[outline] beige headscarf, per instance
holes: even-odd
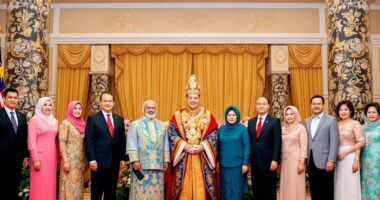
[[[295,115],[295,120],[291,123],[287,123],[284,119],[284,126],[282,128],[282,134],[288,134],[295,130],[301,126],[304,126],[301,123],[301,118],[300,114],[298,110],[295,106],[287,106],[284,110],[283,112],[284,118],[285,119],[286,113],[287,110],[289,109],[293,111]]]

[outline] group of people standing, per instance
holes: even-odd
[[[259,200],[275,200],[277,196],[277,175],[280,171],[280,200],[304,200],[306,196],[306,173],[308,174],[311,196],[313,200],[343,199],[359,199],[372,200],[380,198],[380,132],[379,103],[369,103],[365,108],[365,122],[364,127],[357,121],[353,119],[355,112],[353,104],[349,101],[340,101],[336,108],[336,118],[324,112],[324,97],[317,95],[310,99],[312,115],[302,123],[300,113],[296,107],[288,106],[283,110],[284,120],[281,126],[280,119],[268,114],[270,108],[268,99],[262,96],[256,99],[256,110],[258,115],[245,123],[241,121],[240,111],[235,105],[228,106],[225,111],[223,124],[219,124],[209,110],[199,106],[201,94],[195,76],[191,76],[186,89],[186,107],[174,113],[167,125],[156,118],[157,104],[152,100],[148,100],[143,103],[142,110],[143,116],[131,123],[126,138],[123,118],[112,112],[114,105],[113,95],[106,93],[100,96],[100,111],[89,116],[85,124],[81,102],[73,101],[68,104],[65,119],[59,124],[52,114],[53,102],[49,97],[41,97],[36,104],[35,115],[27,122],[25,115],[16,110],[18,103],[18,92],[14,89],[6,89],[4,95],[5,106],[0,111],[0,161],[0,194],[7,199],[17,199],[21,168],[26,168],[30,162],[31,175],[30,182],[30,200],[56,199],[56,170],[60,164],[59,199],[83,199],[83,178],[86,162],[91,170],[91,200],[114,200],[119,171],[126,166],[127,154],[131,165],[131,180],[130,199],[159,199],[204,200],[208,199],[239,200],[248,192],[247,172],[251,171],[253,198]]]

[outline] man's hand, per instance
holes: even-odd
[[[28,158],[24,158],[22,168],[25,169],[28,167],[29,163],[29,159]]]
[[[332,161],[328,161],[326,165],[326,172],[329,172],[333,170],[334,168],[334,163]]]
[[[242,165],[242,174],[244,174],[249,171],[247,170],[249,169],[247,165]]]
[[[271,164],[270,169],[271,171],[275,171],[277,169],[278,165],[279,164],[275,161],[272,161]]]
[[[164,169],[163,167],[164,171],[167,171],[169,166],[169,163],[164,163]]]
[[[97,171],[98,167],[97,162],[95,161],[91,161],[90,164],[90,169],[95,172]]]
[[[37,161],[34,161],[33,166],[35,170],[39,171],[41,168],[41,163],[38,159]]]
[[[126,166],[126,162],[123,160],[121,160],[120,163],[120,169],[124,169]]]
[[[204,152],[204,148],[203,145],[195,145],[193,146],[194,150],[194,152],[193,150],[194,154],[198,154],[202,152],[203,150]]]
[[[140,171],[141,169],[141,163],[139,162],[134,162],[133,165],[133,169],[136,171]]]
[[[184,151],[187,153],[192,153],[192,145],[186,144],[184,148]]]

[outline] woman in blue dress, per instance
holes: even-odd
[[[362,200],[376,200],[380,199],[380,120],[379,115],[380,111],[380,107],[378,103],[368,103],[365,108],[365,117],[364,133],[366,140],[366,145],[362,151],[362,165],[361,174],[362,196]]]
[[[219,137],[219,158],[221,182],[221,200],[239,200],[243,199],[244,192],[248,192],[248,188],[246,174],[248,170],[248,166],[250,149],[249,138],[247,129],[240,122],[240,112],[237,107],[231,105],[226,108],[225,113],[225,125],[220,128]]]

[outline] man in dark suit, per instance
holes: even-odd
[[[18,91],[12,88],[7,88],[4,93],[4,107],[0,111],[0,186],[0,191],[1,199],[14,200],[18,200],[18,190],[21,177],[21,169],[28,167],[28,159],[29,153],[27,147],[27,124],[26,115],[16,110],[19,101],[18,96]]]
[[[251,145],[251,152],[250,156],[252,180],[253,196],[255,200],[276,200],[276,193],[277,171],[278,163],[280,159],[281,147],[281,124],[279,119],[268,114],[270,106],[267,98],[263,97],[259,97],[256,102],[258,116],[248,121],[248,128]]]
[[[100,96],[100,104],[101,111],[98,112],[88,117],[85,133],[85,143],[87,158],[88,159],[91,171],[91,200],[101,200],[104,192],[104,200],[116,200],[116,187],[118,179],[119,169],[125,167],[125,162],[126,142],[124,122],[122,117],[112,112],[114,105],[114,101],[113,96],[107,93],[105,93]]]
[[[310,99],[311,108],[313,115],[305,120],[305,125],[308,135],[308,169],[309,181],[311,196],[313,200],[334,200],[334,163],[335,165],[339,144],[339,130],[336,118],[325,113],[324,112],[324,98],[319,95],[315,95]]]

